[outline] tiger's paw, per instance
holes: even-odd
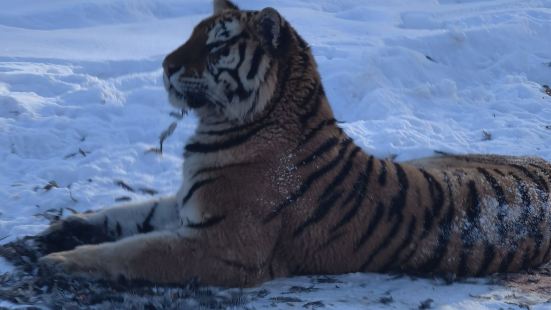
[[[98,254],[96,250],[96,246],[81,246],[74,250],[61,252],[55,252],[40,258],[38,261],[40,270],[43,275],[54,276],[77,276],[95,279],[110,279],[112,275],[106,265],[102,263],[103,259]]]
[[[54,223],[41,234],[40,234],[36,240],[43,254],[65,251],[73,249],[80,245],[91,244],[97,244],[113,240],[107,233],[104,227],[92,224],[87,221],[86,218],[79,216],[72,216]]]
[[[43,257],[39,259],[39,267],[41,271],[45,274],[52,275],[67,274],[73,271],[78,269],[76,264],[75,264],[69,259],[64,255],[64,252],[56,252],[58,253],[53,253]]]

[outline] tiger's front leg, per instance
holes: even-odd
[[[137,234],[161,230],[167,230],[174,229],[180,225],[178,214],[178,205],[174,196],[128,205],[123,205],[105,209],[92,213],[83,213],[74,215],[53,224],[37,238],[42,252],[45,254],[73,249],[77,246],[87,244],[96,244],[110,241],[114,241]]]
[[[182,284],[192,279],[197,279],[203,284],[223,286],[250,286],[269,279],[274,263],[272,257],[275,239],[271,234],[263,232],[261,228],[247,227],[235,227],[228,221],[226,225],[220,224],[215,227],[202,227],[195,230],[193,239],[183,234],[189,235],[189,231],[157,232],[132,236],[118,241],[92,245],[79,246],[74,250],[50,254],[40,259],[41,266],[49,272],[71,273],[82,276],[110,280],[144,280],[161,284]],[[252,230],[250,234],[245,235],[240,233],[245,229]]]

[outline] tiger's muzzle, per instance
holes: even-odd
[[[202,78],[193,78],[184,76],[185,68],[183,67],[177,69],[173,68],[169,68],[163,64],[164,71],[163,76],[163,80],[164,86],[168,94],[170,103],[174,106],[187,112],[187,110],[199,108],[207,103],[207,98],[206,94],[208,87]]]

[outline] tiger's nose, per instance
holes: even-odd
[[[167,59],[165,59],[163,63],[163,67],[164,71],[168,78],[169,77],[170,77],[175,73],[180,70],[180,66],[177,65],[173,63],[167,61]]]

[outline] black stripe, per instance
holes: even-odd
[[[330,138],[327,140],[315,150],[307,157],[302,160],[298,163],[298,166],[305,166],[309,164],[314,161],[321,156],[330,151],[339,143],[339,139],[337,138]]]
[[[535,240],[536,244],[536,248],[531,259],[534,260],[539,256],[543,246],[543,240],[544,236],[540,226],[542,222],[546,222],[546,219],[548,211],[547,209],[549,198],[549,194],[548,185],[542,177],[540,177],[540,180],[543,184],[546,191],[545,193],[539,192],[541,198],[542,196],[542,203],[540,203],[539,211],[536,219],[532,225],[533,231],[533,236]],[[549,182],[551,182],[551,175],[550,170],[533,163],[530,163],[529,165],[539,170],[542,174],[546,176]],[[541,261],[545,263],[545,260]],[[545,254],[543,258],[545,258]]]
[[[497,215],[498,223],[498,233],[502,242],[506,239],[507,235],[507,229],[505,221],[508,212],[507,207],[507,203],[503,188],[499,184],[497,180],[484,168],[476,168],[484,177],[490,184],[496,196],[498,204],[498,211]]]
[[[345,206],[351,201],[355,198],[359,200],[358,196],[365,193],[365,189],[368,183],[369,183],[369,179],[373,170],[374,162],[374,156],[370,155],[368,160],[366,168],[363,172],[359,174],[357,180],[354,182],[353,189],[344,201],[342,205]]]
[[[440,265],[448,250],[449,243],[451,239],[452,235],[452,225],[455,214],[455,206],[450,196],[450,205],[447,212],[443,219],[439,223],[439,232],[436,249],[433,250],[431,256],[419,269],[423,272],[427,272],[436,271]]]
[[[141,225],[140,224],[136,224],[138,233],[146,233],[150,232],[154,230],[154,228],[151,224],[151,221],[155,213],[157,206],[158,208],[158,203],[155,203],[151,208],[147,216]]]
[[[307,127],[309,120],[315,116],[316,116],[322,105],[321,96],[325,95],[324,94],[323,89],[321,85],[317,85],[308,96],[304,99],[303,103],[309,103],[308,105],[310,108],[308,112],[300,115],[300,121],[303,127]]]
[[[378,246],[378,247],[371,252],[368,258],[361,266],[359,270],[363,271],[367,269],[373,260],[378,254],[389,246],[397,233],[398,233],[402,225],[403,219],[403,215],[400,213],[391,229],[383,240]]]
[[[336,124],[336,120],[334,119],[324,119],[324,120],[320,122],[317,126],[310,130],[311,131],[306,135],[304,137],[297,148],[298,149],[302,147],[312,140],[318,133],[322,131],[323,128]]]
[[[375,212],[375,213],[372,218],[371,218],[367,229],[362,235],[356,244],[354,248],[354,252],[357,252],[369,239],[380,223],[382,219],[384,212],[384,208],[385,210],[383,203],[378,202]]]
[[[478,220],[479,220],[481,210],[478,191],[475,182],[471,180],[468,183],[468,191],[466,215],[467,215],[461,234],[461,238],[463,243],[460,256],[460,262],[458,266],[457,275],[462,277],[468,274],[468,259],[471,254],[471,250],[477,240],[477,236],[480,235]]]
[[[247,142],[251,138],[255,136],[259,132],[274,123],[270,122],[256,127],[247,133],[221,142],[209,143],[202,143],[198,142],[186,145],[185,149],[187,152],[198,153],[207,153],[216,152],[227,149],[236,147]]]
[[[222,166],[206,167],[199,170],[194,173],[193,177],[195,177],[201,174],[206,173],[215,172],[219,171],[236,167],[247,166],[253,165],[253,163],[247,162],[243,162],[239,163],[235,163],[223,165]]]
[[[359,147],[355,147],[348,157],[347,161],[341,170],[334,179],[325,189],[319,199],[320,204],[312,216],[300,226],[297,229],[294,234],[295,237],[303,233],[307,227],[320,221],[323,219],[334,205],[334,204],[342,195],[342,191],[336,192],[332,192],[337,188],[340,186],[340,185],[348,175],[352,167],[355,157],[361,149]]]
[[[425,210],[423,229],[424,229],[420,239],[426,238],[431,231],[434,224],[435,217],[438,217],[443,207],[444,201],[444,196],[442,187],[438,181],[429,173],[423,169],[419,169],[427,181],[432,202],[432,207]]]
[[[268,119],[277,106],[276,104],[271,104],[269,108],[264,111],[266,111],[263,116],[259,118],[252,122],[243,125],[230,127],[230,128],[218,130],[202,131],[198,132],[198,134],[205,135],[216,135],[221,136],[236,132],[253,127],[262,123]],[[210,125],[228,124],[228,121],[225,121],[216,123]]]
[[[422,173],[428,184],[429,192],[432,200],[434,204],[435,199],[435,190],[433,185],[434,177],[424,169],[420,169],[418,170]]]
[[[311,65],[310,58],[308,50],[302,50],[304,51],[299,51],[298,55],[295,54],[295,58],[291,60],[293,63],[297,63],[297,59],[301,63],[294,68],[293,68],[295,72],[299,73],[299,72],[303,73],[302,75],[294,74],[296,75],[291,75],[287,77],[291,82],[297,82],[302,83],[306,80],[308,80],[308,76],[311,74],[308,69],[312,66]]]
[[[494,246],[490,244],[486,244],[484,250],[484,258],[481,264],[477,273],[477,276],[481,276],[487,274],[489,268],[496,255],[496,250]]]
[[[306,70],[312,65],[309,54],[309,49],[305,49],[299,56],[301,60],[301,64],[297,66],[288,65],[296,63],[295,55],[288,53],[288,57],[280,59],[279,63],[284,65],[283,70],[278,70],[278,79],[277,90],[272,98],[272,102],[279,102],[283,96],[289,93],[288,84],[294,82],[299,82],[299,85],[304,86],[304,81],[309,79],[305,78],[311,74],[310,70]],[[315,87],[319,90],[315,92],[320,96],[320,90],[322,94],[323,94],[323,88],[319,85]],[[288,78],[293,76],[292,72],[301,72],[302,75],[292,78]],[[320,84],[320,82],[316,80],[315,83]],[[296,34],[290,33],[292,35],[296,36]],[[308,115],[304,117],[309,118]],[[290,94],[293,96],[295,94]]]
[[[521,197],[522,203],[521,207],[522,211],[520,218],[515,223],[515,235],[521,235],[526,229],[530,229],[529,219],[531,212],[530,207],[531,209],[531,200],[528,188],[522,179],[511,172],[510,175],[515,181],[517,186],[517,190]]]
[[[289,64],[293,62],[289,58],[284,60],[279,63],[283,65],[283,70],[279,67],[278,74],[276,90],[273,97],[272,96],[271,102],[280,102],[282,97],[285,95],[288,90],[287,87],[290,79],[288,78],[291,74],[293,69]]]
[[[182,205],[186,206],[185,205],[192,196],[194,193],[196,191],[203,186],[213,182],[217,179],[215,178],[209,178],[211,179],[207,179],[194,183],[193,185],[188,191],[188,192],[182,201]]]
[[[335,189],[340,186],[349,174],[353,166],[355,157],[361,150],[360,148],[356,146],[349,155],[347,161],[343,166],[340,171],[330,184],[327,186],[320,197],[320,201],[324,199]]]
[[[536,175],[529,170],[525,167],[516,164],[511,166],[520,170],[530,179],[534,182],[537,188],[537,193],[541,201],[540,203],[540,209],[535,219],[530,211],[528,223],[529,233],[534,240],[536,244],[532,258],[535,259],[540,253],[540,249],[542,245],[543,239],[543,234],[540,229],[539,225],[545,218],[545,211],[544,206],[547,205],[549,198],[549,190],[548,185],[544,179],[540,175]]]
[[[240,34],[235,36],[228,40],[224,41],[220,41],[211,43],[206,45],[206,48],[210,50],[211,50],[222,45],[230,46],[238,42],[240,39],[245,38],[248,36],[244,32]]]
[[[539,228],[539,223],[533,225],[533,237],[536,244],[534,251],[531,258],[533,260],[535,260],[541,253],[543,242],[543,234]]]
[[[426,238],[431,231],[435,218],[433,213],[431,209],[425,209],[424,213],[423,232],[420,238],[422,240]]]
[[[528,169],[527,168],[520,165],[512,164],[511,166],[519,170],[520,170],[529,178],[535,183],[538,188],[539,192],[538,192],[542,201],[546,202],[548,199],[549,188],[545,180],[540,176],[533,173]]]
[[[310,57],[308,51],[299,51],[298,56],[295,52],[289,61],[290,63],[297,64],[293,68],[293,74],[289,74],[288,76],[285,76],[285,78],[295,85],[300,85],[301,89],[308,86],[304,82],[312,81],[311,74],[312,69]]]
[[[247,75],[247,79],[252,79],[257,75],[262,57],[264,53],[261,47],[259,45],[255,50],[251,62],[251,66],[249,71]]]
[[[253,122],[238,126],[234,126],[224,129],[217,130],[203,131],[199,131],[198,134],[203,135],[209,135],[222,136],[237,132],[253,127],[258,124],[265,120],[267,115]],[[227,120],[223,123],[228,124]]]
[[[380,161],[381,165],[378,181],[381,186],[385,186],[386,184],[387,176],[387,172],[386,161],[382,160]]]
[[[529,164],[529,165],[537,169],[543,174],[547,177],[548,181],[551,182],[551,172],[548,168],[542,167],[536,164],[532,163]]]
[[[387,261],[387,263],[382,267],[381,271],[386,272],[390,270],[393,266],[400,265],[401,261],[399,259],[401,254],[412,242],[416,229],[416,224],[417,220],[415,216],[412,216],[410,223],[407,230],[405,239],[402,242],[395,250],[394,252]]]
[[[324,166],[320,168],[314,172],[304,181],[299,189],[293,193],[283,202],[278,205],[271,214],[266,217],[263,221],[265,223],[272,221],[276,217],[286,208],[297,201],[301,197],[309,190],[313,183],[325,175],[337,166],[348,147],[352,142],[351,140],[347,139],[342,142],[339,152],[336,157]]]
[[[252,91],[247,91],[244,87],[243,83],[239,75],[239,70],[244,62],[246,49],[246,43],[239,43],[239,55],[240,59],[236,67],[232,69],[228,68],[220,68],[216,74],[212,74],[216,83],[220,83],[220,77],[222,73],[228,73],[231,77],[237,84],[237,88],[234,92],[226,94],[230,103],[233,100],[234,94],[237,94],[241,100],[242,100],[248,97],[252,94]]]
[[[302,108],[307,108],[310,110],[314,108],[316,107],[312,106],[312,104],[318,102],[314,102],[313,99],[315,99],[319,98],[320,92],[323,93],[323,90],[322,85],[315,80],[311,79],[306,80],[312,83],[303,83],[301,90],[307,90],[307,91],[306,95],[301,98],[298,99],[298,106]]]
[[[345,206],[353,199],[355,198],[355,202],[353,206],[341,219],[331,230],[333,232],[350,222],[354,217],[357,213],[359,209],[363,204],[364,199],[366,195],[367,189],[368,184],[369,186],[369,179],[373,170],[374,157],[370,156],[368,161],[367,166],[364,172],[360,173],[356,181],[353,186],[352,190],[349,195],[344,201],[342,205]]]
[[[395,167],[398,180],[399,191],[398,191],[397,195],[393,197],[390,206],[390,208],[387,219],[390,220],[394,217],[398,215],[398,216],[402,216],[402,212],[406,205],[406,200],[409,187],[409,182],[406,174],[402,167],[398,163],[393,163]]]
[[[497,229],[502,243],[505,240],[508,232],[504,222],[507,214],[505,194],[502,187],[498,183],[496,179],[486,170],[482,168],[478,168],[478,170],[490,184],[496,196],[498,203],[498,213],[497,217],[499,222]],[[494,258],[489,256],[495,256],[495,249],[488,244],[485,246],[484,261],[478,272],[478,275],[483,275],[491,262],[492,261],[487,261]],[[517,244],[515,244],[512,250],[511,248],[501,262],[498,268],[498,272],[504,272],[508,270],[511,263],[513,261],[516,250]],[[493,170],[500,175],[505,176],[504,174],[497,169]],[[526,192],[523,195],[521,191],[522,198],[524,201]]]
[[[517,192],[520,194],[522,202],[521,209],[522,207],[522,212],[520,218],[515,222],[514,227],[514,232],[516,236],[523,234],[526,229],[530,230],[529,231],[529,235],[532,235],[531,229],[529,223],[530,211],[531,199],[526,185],[522,179],[513,173],[508,174],[514,179],[517,186]],[[508,272],[510,265],[513,263],[516,253],[519,252],[518,247],[518,241],[516,241],[508,251],[506,256],[500,264],[498,271],[502,273]]]
[[[527,270],[530,266],[530,255],[529,255],[532,249],[529,245],[524,252],[523,255],[522,259],[521,268],[523,270]]]
[[[522,210],[520,217],[514,224],[514,234],[518,236],[523,235],[527,230],[529,236],[533,236],[533,229],[530,225],[529,221],[531,212],[530,208],[531,206],[531,200],[528,189],[526,185],[522,179],[513,173],[508,174],[514,179],[517,186],[517,191],[520,195],[522,202],[521,206]],[[509,250],[506,256],[502,261],[499,267],[499,272],[504,273],[508,271],[510,266],[513,262],[519,246],[517,241],[516,241]]]
[[[307,51],[303,50],[304,51],[299,51],[294,53],[289,61],[297,65],[293,69],[296,74],[289,75],[288,78],[291,82],[303,82],[308,75],[310,70],[308,70],[310,66],[310,58]]]
[[[467,208],[466,213],[469,226],[477,226],[481,211],[481,206],[480,206],[478,190],[477,190],[475,182],[471,180],[468,184],[468,189]]]
[[[216,126],[224,124],[227,124],[228,121],[226,120],[222,120],[224,121],[216,121],[212,122],[206,121],[203,123],[206,125],[212,126]]]
[[[195,229],[205,229],[213,226],[218,224],[223,221],[226,217],[225,215],[221,216],[214,216],[210,217],[205,221],[203,221],[199,223],[195,223],[188,220],[187,227]]]
[[[493,169],[494,172],[503,177],[505,177],[505,173],[504,173],[498,169]]]
[[[422,169],[420,169],[423,175],[426,179],[429,184],[429,189],[433,203],[432,209],[435,217],[439,216],[444,204],[444,191],[441,184],[439,182],[433,175]]]
[[[321,202],[319,206],[311,216],[293,232],[293,237],[297,237],[304,233],[305,229],[312,225],[317,223],[322,220],[329,212],[334,205],[337,200],[342,196],[342,192],[337,192],[328,197]]]
[[[340,239],[344,236],[347,235],[343,232],[339,232],[341,233],[334,234],[325,242],[321,245],[320,245],[316,251],[317,252],[323,251],[324,250],[336,241]]]
[[[504,273],[508,272],[509,268],[511,264],[514,260],[515,255],[518,251],[518,249],[516,246],[508,251],[506,256],[502,261],[499,266],[498,271],[500,273]]]
[[[268,113],[264,113],[264,115],[261,119],[267,118],[271,113],[278,105],[274,102],[273,97],[265,103],[269,108],[265,107],[260,111],[256,111],[258,103],[260,95],[260,88],[256,88],[254,92],[255,96],[253,101],[246,114],[246,118],[250,118],[255,111],[259,114],[263,112],[268,111]],[[264,82],[272,71],[273,61],[272,59],[268,59],[267,68],[262,79]],[[277,121],[280,118],[276,118]]]

